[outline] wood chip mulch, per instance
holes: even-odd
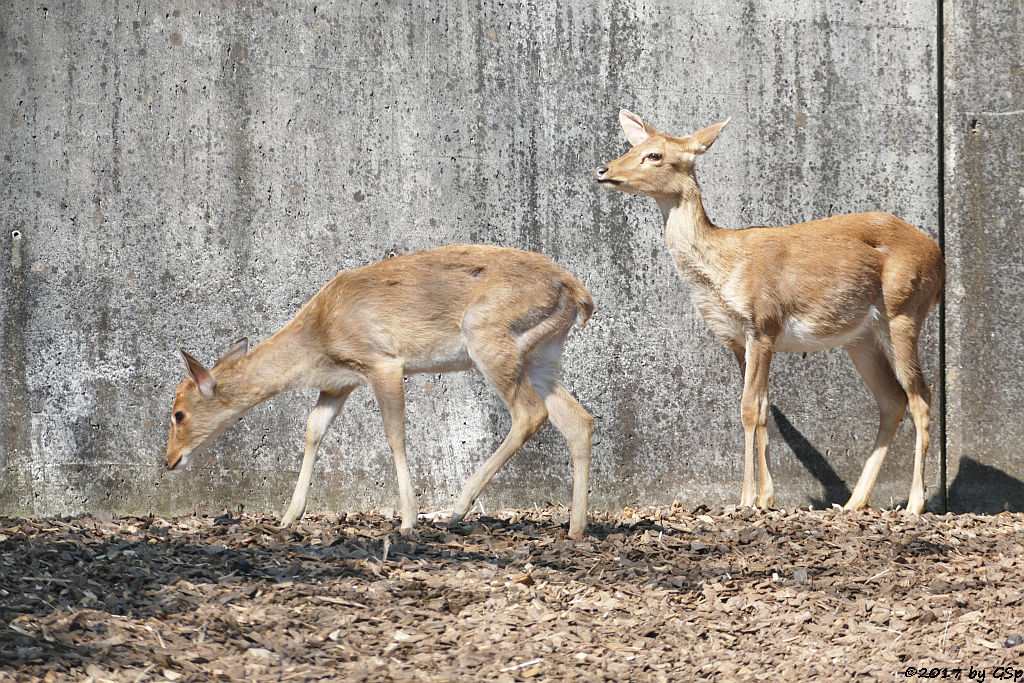
[[[50,681],[555,680],[824,680],[918,678],[962,678],[985,669],[988,680],[1023,680],[1024,669],[1024,514],[906,516],[898,511],[781,510],[649,508],[593,517],[585,542],[566,538],[567,510],[554,507],[479,516],[452,532],[440,521],[424,520],[413,540],[398,536],[394,516],[362,514],[312,516],[290,531],[277,528],[275,518],[226,512],[177,518],[122,518],[0,519],[0,680]]]

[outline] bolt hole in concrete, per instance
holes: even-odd
[[[11,232],[12,239],[18,239],[22,236],[21,235],[20,231],[16,230],[15,230]]]

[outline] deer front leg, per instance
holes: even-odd
[[[397,361],[376,369],[369,378],[381,412],[385,434],[394,457],[399,491],[399,503],[401,511],[401,522],[400,533],[404,536],[411,535],[417,519],[418,510],[412,486],[406,452],[405,415],[405,402],[403,382],[403,366]]]
[[[774,502],[774,489],[767,462],[767,426],[769,373],[774,344],[770,338],[763,336],[750,336],[746,344],[744,388],[741,403],[741,417],[745,435],[744,470],[741,498],[741,506],[753,506],[755,502],[754,473],[754,455],[755,437],[758,453],[758,477],[756,501],[759,507],[771,507]]]
[[[290,504],[281,521],[281,526],[286,527],[302,517],[306,507],[311,478],[319,446],[323,437],[344,404],[353,389],[352,388],[337,393],[321,392],[316,403],[307,420],[305,451],[299,477]]]
[[[745,381],[746,367],[746,351],[744,347],[734,345],[730,347],[738,363],[741,378],[741,382]]]

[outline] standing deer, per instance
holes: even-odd
[[[944,261],[936,241],[903,221],[885,213],[850,214],[779,227],[732,230],[713,226],[705,213],[695,172],[696,161],[714,142],[728,120],[679,138],[663,134],[634,114],[622,109],[618,120],[632,148],[623,156],[593,171],[595,181],[609,189],[653,197],[662,211],[668,248],[683,279],[690,285],[692,302],[716,336],[734,352],[743,376],[741,412],[745,443],[741,506],[755,505],[754,448],[756,435],[759,468],[756,501],[759,506],[772,507],[775,493],[766,460],[769,369],[775,351],[808,352],[843,346],[879,404],[880,422],[875,442],[846,508],[864,508],[908,402],[916,428],[916,449],[907,511],[918,515],[924,508],[924,465],[928,442],[930,392],[918,363],[918,338],[927,314],[943,292]]]
[[[478,368],[507,405],[513,421],[508,435],[493,454],[465,483],[449,523],[459,523],[495,474],[549,418],[567,440],[573,458],[574,482],[569,537],[581,539],[585,529],[593,419],[557,379],[564,341],[577,319],[584,326],[594,310],[591,296],[578,279],[542,255],[514,249],[480,245],[455,245],[404,255],[338,274],[279,331],[249,352],[247,339],[239,341],[209,370],[182,349],[188,378],[176,389],[166,460],[171,469],[200,452],[247,410],[282,391],[306,385],[320,390],[319,398],[308,419],[301,473],[282,524],[286,526],[303,516],[319,442],[354,388],[369,384],[382,412],[384,430],[396,464],[403,535],[411,533],[418,515],[406,457],[403,376],[414,373],[440,373]]]

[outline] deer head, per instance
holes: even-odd
[[[707,127],[689,135],[678,137],[663,134],[636,115],[626,110],[620,110],[619,120],[625,135],[632,147],[626,154],[613,161],[598,167],[593,171],[593,178],[606,188],[660,199],[691,194],[697,187],[694,170],[696,159],[711,146],[729,119]]]
[[[227,364],[245,355],[248,350],[248,340],[243,338],[237,342],[208,370],[195,358],[179,347],[180,353],[185,364],[187,378],[177,387],[173,406],[167,452],[167,464],[169,469],[174,469],[179,463],[186,464],[234,422],[248,407],[218,388],[217,378]]]

